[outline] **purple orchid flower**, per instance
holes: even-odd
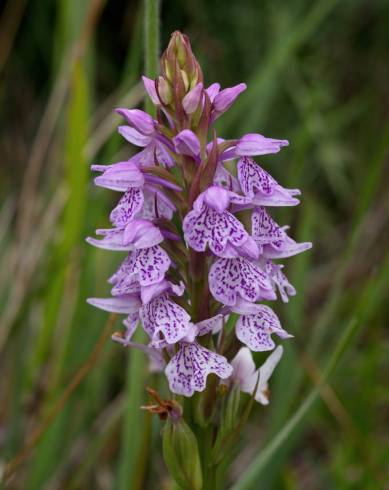
[[[166,367],[165,372],[169,382],[169,386],[172,392],[189,397],[193,395],[195,391],[201,392],[205,389],[207,376],[212,373],[216,374],[219,378],[224,379],[228,378],[231,374],[233,369],[225,357],[218,354],[204,347],[195,341],[191,343],[185,342],[181,342],[178,352],[172,358]]]
[[[283,339],[293,337],[281,327],[279,320],[271,308],[265,305],[256,305],[256,313],[249,315],[243,315],[239,317],[236,326],[236,334],[238,339],[249,347],[253,351],[265,351],[274,349],[275,344],[270,335],[274,333]]]
[[[252,253],[254,257],[258,257],[258,250],[253,241],[240,222],[234,215],[227,210],[231,203],[238,204],[247,204],[250,200],[218,186],[212,186],[202,193],[196,200],[193,205],[193,210],[188,213],[183,222],[183,227],[185,239],[188,245],[195,250],[199,252],[204,252],[208,246],[215,255],[222,257],[226,255],[231,257],[231,247],[239,250],[240,247],[245,247],[245,253]]]

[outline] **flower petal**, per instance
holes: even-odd
[[[254,391],[259,375],[259,380],[255,396],[255,400],[263,405],[269,404],[268,381],[273,373],[275,368],[279,362],[283,354],[283,346],[278,346],[268,357],[262,366],[254,373],[246,379],[245,383],[241,387],[242,391],[246,392],[250,394]]]
[[[173,140],[176,152],[180,154],[187,155],[194,157],[198,157],[200,150],[200,143],[198,138],[193,131],[189,130],[190,129],[185,129],[176,135]]]
[[[220,213],[204,205],[199,213],[194,209],[186,215],[183,224],[184,235],[187,243],[190,247],[197,251],[205,251],[208,244],[210,249],[216,256],[224,253],[228,242],[237,247],[243,244],[247,239],[248,235],[242,224],[236,217],[227,211]]]
[[[105,311],[122,314],[132,314],[136,312],[139,308],[141,304],[137,295],[126,295],[121,297],[99,298],[88,298],[87,301],[90,304],[96,307]]]
[[[200,336],[205,335],[209,333],[215,334],[219,332],[223,327],[224,323],[223,319],[223,315],[220,315],[220,314],[210,318],[202,321],[195,324],[197,331],[197,336]]]
[[[263,305],[259,305],[256,313],[252,315],[242,316],[238,318],[236,325],[236,334],[238,339],[249,347],[253,351],[261,351],[272,350],[275,345],[271,337],[271,333],[275,333],[281,338],[288,338],[292,336],[282,329],[278,318],[270,307]]]
[[[266,260],[266,271],[270,278],[273,285],[278,288],[282,301],[286,304],[289,300],[289,296],[293,296],[296,295],[296,291],[292,284],[290,284],[287,278],[282,271],[283,266],[279,264],[275,264],[270,260]]]
[[[199,105],[202,98],[203,92],[203,83],[199,83],[185,95],[182,101],[182,104],[185,112],[189,115],[195,112]]]
[[[113,225],[119,228],[124,228],[128,223],[132,221],[135,217],[141,210],[143,206],[144,200],[143,193],[141,189],[136,187],[132,187],[127,190],[120,200],[118,204],[112,211],[110,214],[110,220]]]
[[[124,162],[119,162],[115,164],[107,166],[95,165],[92,166],[92,170],[103,172],[102,174],[94,179],[95,185],[124,193],[129,187],[142,187],[145,181],[142,173],[134,162],[131,160]]]
[[[293,196],[296,195],[295,190],[291,190],[284,188],[277,183],[274,178],[263,169],[253,160],[249,158],[241,158],[238,162],[237,167],[238,173],[238,177],[243,193],[247,196],[251,197],[254,205],[261,206],[289,206],[296,205],[300,202]]]
[[[290,257],[303,252],[311,248],[312,248],[312,242],[307,242],[297,243],[296,241],[289,237],[285,234],[284,238],[278,241],[273,242],[263,247],[263,255],[265,258],[274,259],[285,258]]]
[[[205,389],[207,376],[212,372],[224,380],[232,374],[232,366],[228,363],[226,358],[201,346],[196,342],[190,343],[182,342],[179,350],[176,355],[172,358],[166,367],[165,372],[169,382],[169,386],[171,391],[177,394],[189,397],[193,395],[195,391],[201,392]]]
[[[125,118],[130,125],[143,135],[150,136],[155,132],[154,119],[147,113],[141,110],[137,109],[129,109],[119,108],[115,111]]]
[[[123,237],[123,243],[126,245],[131,244],[135,249],[139,249],[151,247],[157,245],[163,241],[163,237],[158,227],[154,225],[151,221],[143,219],[135,219],[130,222],[124,230]]]
[[[264,299],[277,299],[274,293],[268,277],[256,264],[242,257],[229,259],[218,259],[211,267],[209,274],[209,285],[211,293],[215,299],[225,305],[231,306],[235,306],[239,297],[250,302],[254,302]]]
[[[124,137],[127,141],[137,146],[142,147],[146,147],[152,140],[150,136],[146,136],[139,132],[131,126],[123,125],[125,126],[119,126],[118,129],[119,134]]]
[[[290,145],[287,140],[280,140],[276,139],[268,138],[260,134],[247,134],[238,141],[235,149],[236,155],[243,156],[265,155],[279,152],[282,147]]]
[[[180,306],[171,300],[168,293],[164,293],[150,301],[141,308],[140,313],[144,329],[153,341],[156,345],[162,336],[170,344],[174,344],[187,335],[191,325],[189,314]]]
[[[137,310],[136,312],[129,314],[127,318],[123,322],[126,328],[125,334],[124,335],[120,333],[116,333],[111,336],[112,340],[121,344],[124,346],[128,346],[135,331],[137,327],[139,320],[139,315]]]
[[[245,83],[241,83],[233,87],[227,88],[219,92],[215,97],[213,101],[214,111],[214,118],[218,117],[229,109],[241,92],[243,92],[247,87]]]
[[[250,350],[246,347],[241,347],[231,362],[233,368],[233,372],[232,376],[233,380],[241,385],[251,376],[255,373],[256,367]]]
[[[107,250],[120,251],[130,251],[134,249],[133,244],[124,244],[123,238],[124,234],[124,229],[112,228],[114,229],[102,229],[96,230],[96,234],[102,236],[102,239],[98,239],[91,237],[87,237],[86,241],[91,245],[101,249]]]
[[[142,76],[142,80],[146,91],[152,101],[154,105],[160,105],[160,101],[157,94],[155,86],[155,81],[144,76]]]
[[[215,98],[220,91],[220,84],[218,83],[214,83],[209,86],[209,87],[205,89],[210,100],[210,102],[213,102]]]

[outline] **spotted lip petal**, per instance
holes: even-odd
[[[254,263],[244,258],[240,257],[231,259],[218,259],[211,267],[209,274],[209,285],[211,293],[215,299],[225,305],[230,306],[236,305],[239,297],[249,302],[254,302],[265,299],[271,300],[276,299],[272,286],[266,274]]]
[[[138,213],[142,210],[144,199],[143,193],[141,189],[136,187],[131,187],[125,193],[120,200],[118,204],[112,211],[110,214],[110,220],[113,225],[119,228],[124,228],[129,222],[133,220]]]
[[[139,250],[133,254],[130,266],[129,273],[135,276],[141,286],[147,286],[162,281],[171,264],[171,260],[165,251],[160,247],[159,245]]]
[[[159,340],[164,340],[169,344],[174,344],[187,335],[191,326],[190,317],[185,310],[170,299],[168,293],[164,293],[142,306],[140,313],[144,329],[152,340],[154,345],[158,346]]]
[[[211,208],[204,205],[200,212],[193,210],[186,215],[183,224],[184,235],[187,243],[190,247],[199,252],[204,252],[208,245],[210,249],[216,256],[224,253],[228,243],[236,247],[240,246],[247,240],[249,235],[236,217],[227,211],[219,213]]]
[[[270,307],[263,305],[258,305],[257,312],[252,315],[242,316],[238,318],[236,325],[236,334],[238,339],[249,347],[254,352],[272,350],[275,346],[274,342],[271,337],[272,332],[284,339],[292,336],[282,329],[278,318]]]
[[[205,389],[207,376],[212,373],[223,379],[228,378],[232,372],[232,366],[227,362],[226,358],[207,349],[195,342],[192,343],[182,342],[179,350],[166,366],[165,372],[169,382],[169,386],[171,391],[177,394],[189,397],[193,395],[195,391],[201,392]]]
[[[274,221],[263,207],[261,207],[252,214],[252,233],[255,241],[262,249],[262,254],[264,258],[272,259],[279,258],[284,258],[292,256],[302,252],[312,247],[311,242],[298,243],[289,237],[284,230]]]
[[[244,157],[239,160],[237,165],[238,177],[243,193],[251,198],[253,203],[257,206],[290,206],[297,205],[300,201],[293,196],[298,195],[299,191],[295,189],[286,189],[279,185],[274,178],[258,165],[255,161],[250,158]]]
[[[284,230],[275,222],[267,212],[264,207],[261,207],[252,213],[252,235],[254,239],[258,244],[263,245],[271,243],[276,242],[285,238],[286,234]]]
[[[141,287],[149,286],[156,283],[162,283],[166,272],[171,264],[170,259],[164,250],[158,246],[141,249],[135,251],[125,258],[118,270],[108,281],[114,286],[111,292],[114,295],[120,295],[138,292],[141,292]]]

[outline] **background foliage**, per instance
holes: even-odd
[[[389,1],[337,0],[243,0],[239,2],[164,0],[161,13],[162,47],[175,28],[188,33],[209,83],[219,80],[225,87],[245,80],[249,88],[218,127],[225,137],[250,131],[291,140],[291,146],[275,157],[264,157],[261,161],[283,185],[303,189],[302,206],[278,214],[279,221],[292,225],[296,238],[314,241],[314,250],[290,261],[286,271],[300,293],[285,307],[277,306],[285,327],[295,335],[273,381],[270,407],[257,407],[228,466],[228,481],[240,489],[387,489],[389,453],[388,324],[389,243],[388,226],[389,66]],[[143,92],[139,85],[143,55],[142,5],[138,2],[119,0],[10,0],[2,6],[0,22],[0,171],[0,364],[1,370],[0,441],[2,466],[8,461],[9,489],[170,489],[160,454],[160,422],[139,411],[148,379],[142,353],[126,352],[108,339],[120,322],[88,306],[84,298],[108,293],[106,279],[121,260],[117,256],[87,247],[84,237],[107,224],[107,214],[117,195],[91,187],[90,162],[113,162],[132,153],[114,132],[119,120],[112,112],[113,107],[142,105]],[[298,411],[306,396],[316,386],[341,334],[351,325],[337,370],[320,392],[320,401]],[[249,473],[244,470],[255,457]]]

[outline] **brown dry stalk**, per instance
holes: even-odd
[[[18,468],[25,460],[48,428],[53,422],[62,410],[72,394],[92,369],[99,357],[103,349],[107,339],[112,332],[113,326],[116,319],[116,314],[111,314],[94,348],[89,357],[76,373],[71,381],[65,389],[60,397],[45,417],[40,425],[33,431],[20,451],[12,460],[7,463],[4,473],[4,481],[9,480]]]

